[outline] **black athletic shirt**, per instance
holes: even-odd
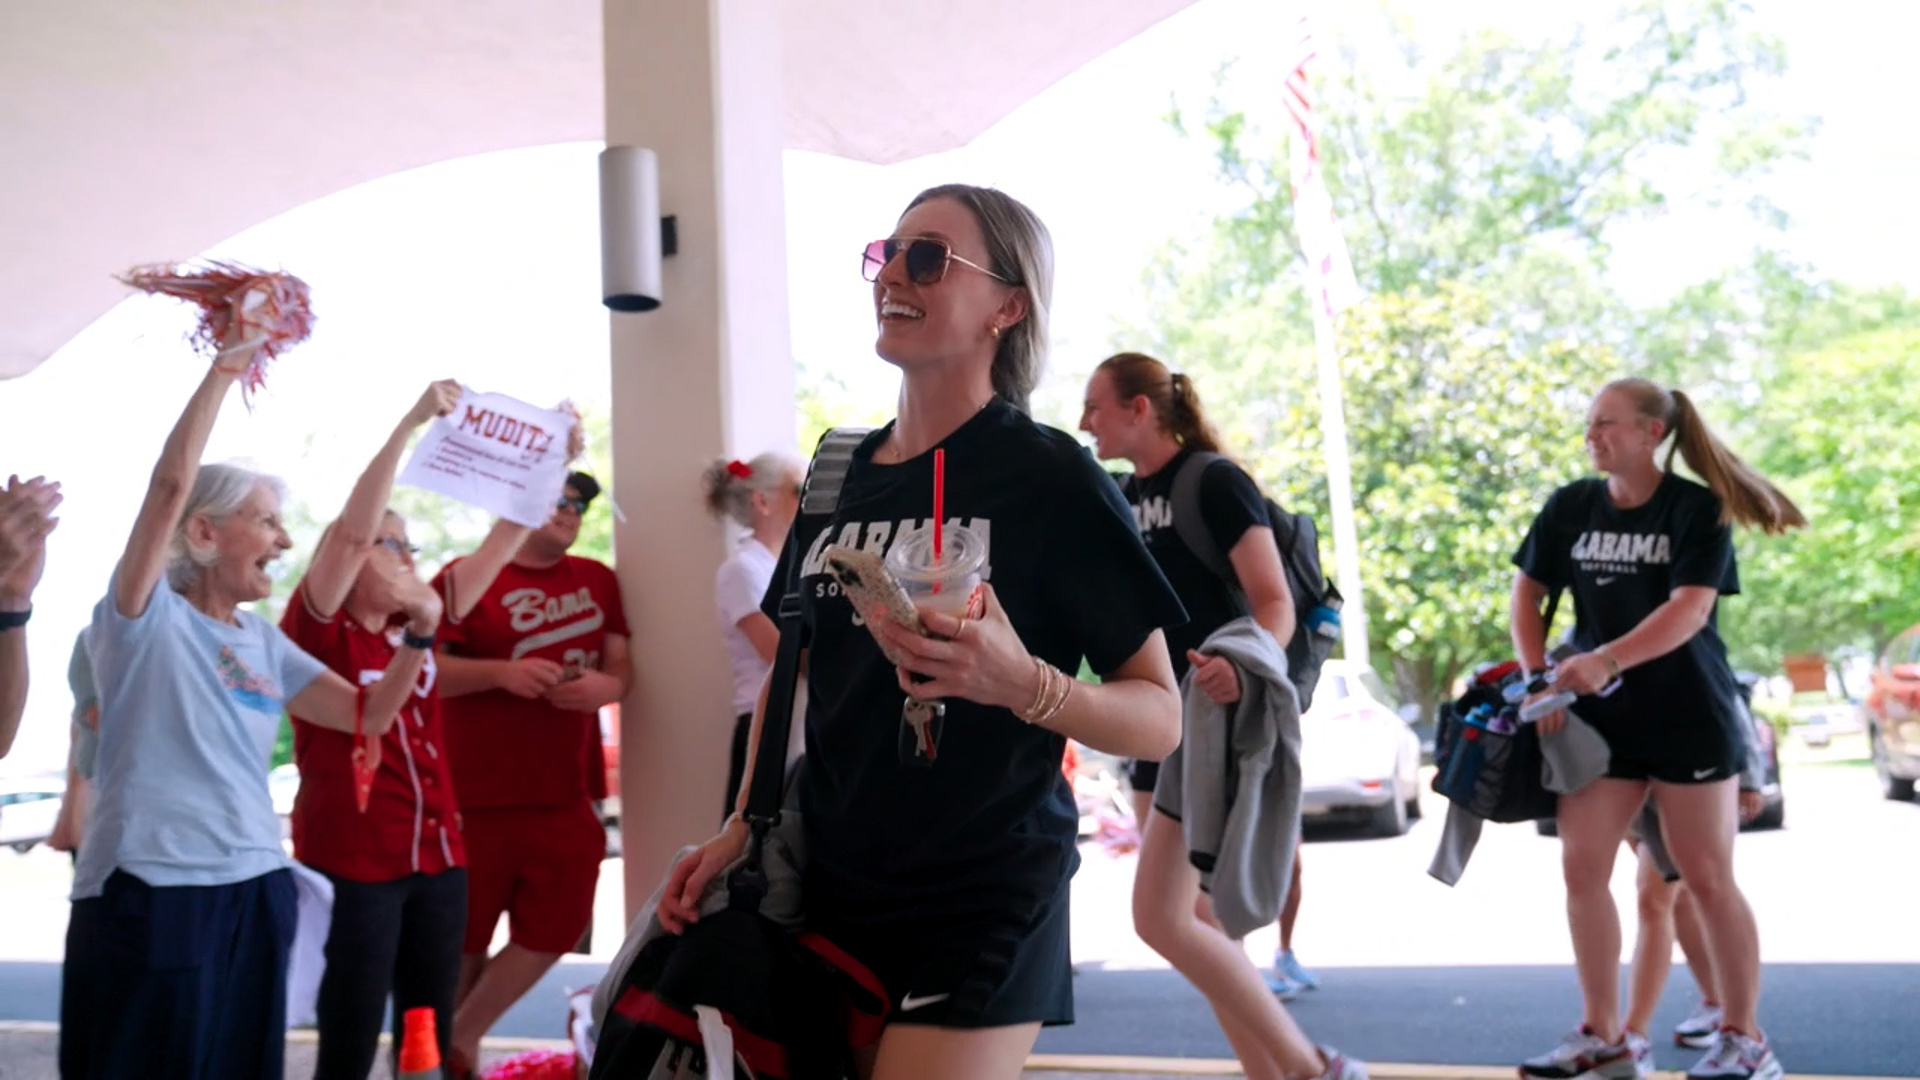
[[[1582,479],[1557,490],[1547,501],[1513,560],[1522,572],[1551,589],[1570,589],[1575,608],[1574,644],[1586,651],[1631,631],[1682,586],[1710,586],[1725,596],[1739,593],[1739,585],[1730,528],[1720,523],[1720,499],[1702,485],[1668,473],[1649,502],[1628,510],[1614,506],[1603,479]],[[1729,765],[1737,773],[1741,736],[1737,686],[1717,626],[1717,602],[1704,628],[1680,648],[1624,672],[1623,686],[1610,696],[1583,698],[1574,709],[1606,736],[1616,756],[1705,767]]]
[[[1122,492],[1132,508],[1143,541],[1190,616],[1185,624],[1167,629],[1168,643],[1176,676],[1183,678],[1190,667],[1186,651],[1197,648],[1219,628],[1242,614],[1226,581],[1206,566],[1185,544],[1174,524],[1172,493],[1175,478],[1192,453],[1184,449],[1150,477],[1128,476],[1121,479]],[[1237,465],[1224,458],[1212,462],[1201,476],[1198,502],[1204,525],[1223,556],[1231,551],[1250,527],[1270,527],[1265,500],[1256,483]]]
[[[1065,739],[1001,709],[950,699],[937,759],[928,769],[902,765],[897,747],[904,698],[895,674],[823,565],[822,552],[831,543],[883,552],[903,534],[931,525],[932,453],[898,465],[875,465],[871,455],[888,434],[883,428],[859,447],[836,512],[824,529],[802,517],[784,549],[762,609],[774,617],[791,562],[802,556],[802,595],[810,649],[803,800],[808,846],[807,903],[831,905],[838,918],[874,923],[936,916],[1033,911],[1056,894],[1074,867],[1078,813],[1061,768]],[[1119,489],[1076,441],[996,400],[940,444],[946,451],[946,517],[988,537],[987,577],[1026,648],[1067,673],[1079,671],[1083,656],[1096,673],[1109,674],[1140,650],[1155,629],[1184,621],[1184,611],[1141,544]]]

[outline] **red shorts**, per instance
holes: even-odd
[[[533,952],[565,954],[580,941],[591,922],[599,871],[606,849],[606,834],[590,803],[582,802],[577,807],[557,808],[466,810],[462,815],[469,876],[469,906],[463,953],[486,953],[502,913],[509,915],[510,941]]]

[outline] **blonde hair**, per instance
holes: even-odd
[[[704,501],[711,514],[749,530],[754,526],[753,495],[757,493],[770,495],[777,491],[799,467],[797,460],[777,452],[763,453],[744,463],[727,459],[716,460],[704,472],[702,482]]]
[[[1670,473],[1677,453],[1721,501],[1721,523],[1757,526],[1769,536],[1807,525],[1806,517],[1786,495],[1732,451],[1712,432],[1688,395],[1678,389],[1670,390],[1646,378],[1626,378],[1606,384],[1601,393],[1617,392],[1631,400],[1642,417],[1660,422],[1673,439],[1662,467]]]
[[[996,189],[953,183],[927,189],[910,201],[907,210],[937,198],[952,199],[970,210],[981,227],[992,272],[1027,293],[1027,314],[1000,334],[990,375],[995,393],[1023,412],[1028,410],[1030,397],[1043,372],[1049,346],[1049,307],[1051,300],[1053,257],[1050,234],[1036,214],[1021,202]]]
[[[1222,440],[1207,418],[1190,378],[1181,373],[1173,372],[1162,362],[1145,354],[1126,352],[1109,357],[1096,368],[1096,373],[1105,372],[1123,404],[1141,396],[1148,399],[1159,427],[1184,448],[1217,454],[1223,453]]]

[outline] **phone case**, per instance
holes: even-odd
[[[825,550],[824,557],[829,574],[837,581],[855,609],[868,624],[870,632],[874,618],[887,618],[923,637],[926,632],[910,599],[879,556],[867,551],[832,545]],[[897,665],[904,666],[905,658],[898,655],[876,636],[887,659]]]

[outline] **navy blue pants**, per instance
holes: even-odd
[[[360,883],[329,874],[335,894],[317,1005],[319,1049],[315,1080],[365,1080],[373,1066],[384,1013],[391,992],[393,1048],[402,1046],[404,1012],[417,1006],[435,1009],[436,1033],[444,1061],[449,1046],[467,910],[467,872],[459,868],[432,875],[416,874],[388,883]]]
[[[134,1076],[170,1080],[224,1080],[241,1077],[283,1080],[288,961],[296,923],[296,890],[289,871],[281,870],[230,885],[154,887],[123,871],[113,873],[99,896],[73,902],[67,937],[61,1003],[60,1067],[64,1080],[113,1080]]]

